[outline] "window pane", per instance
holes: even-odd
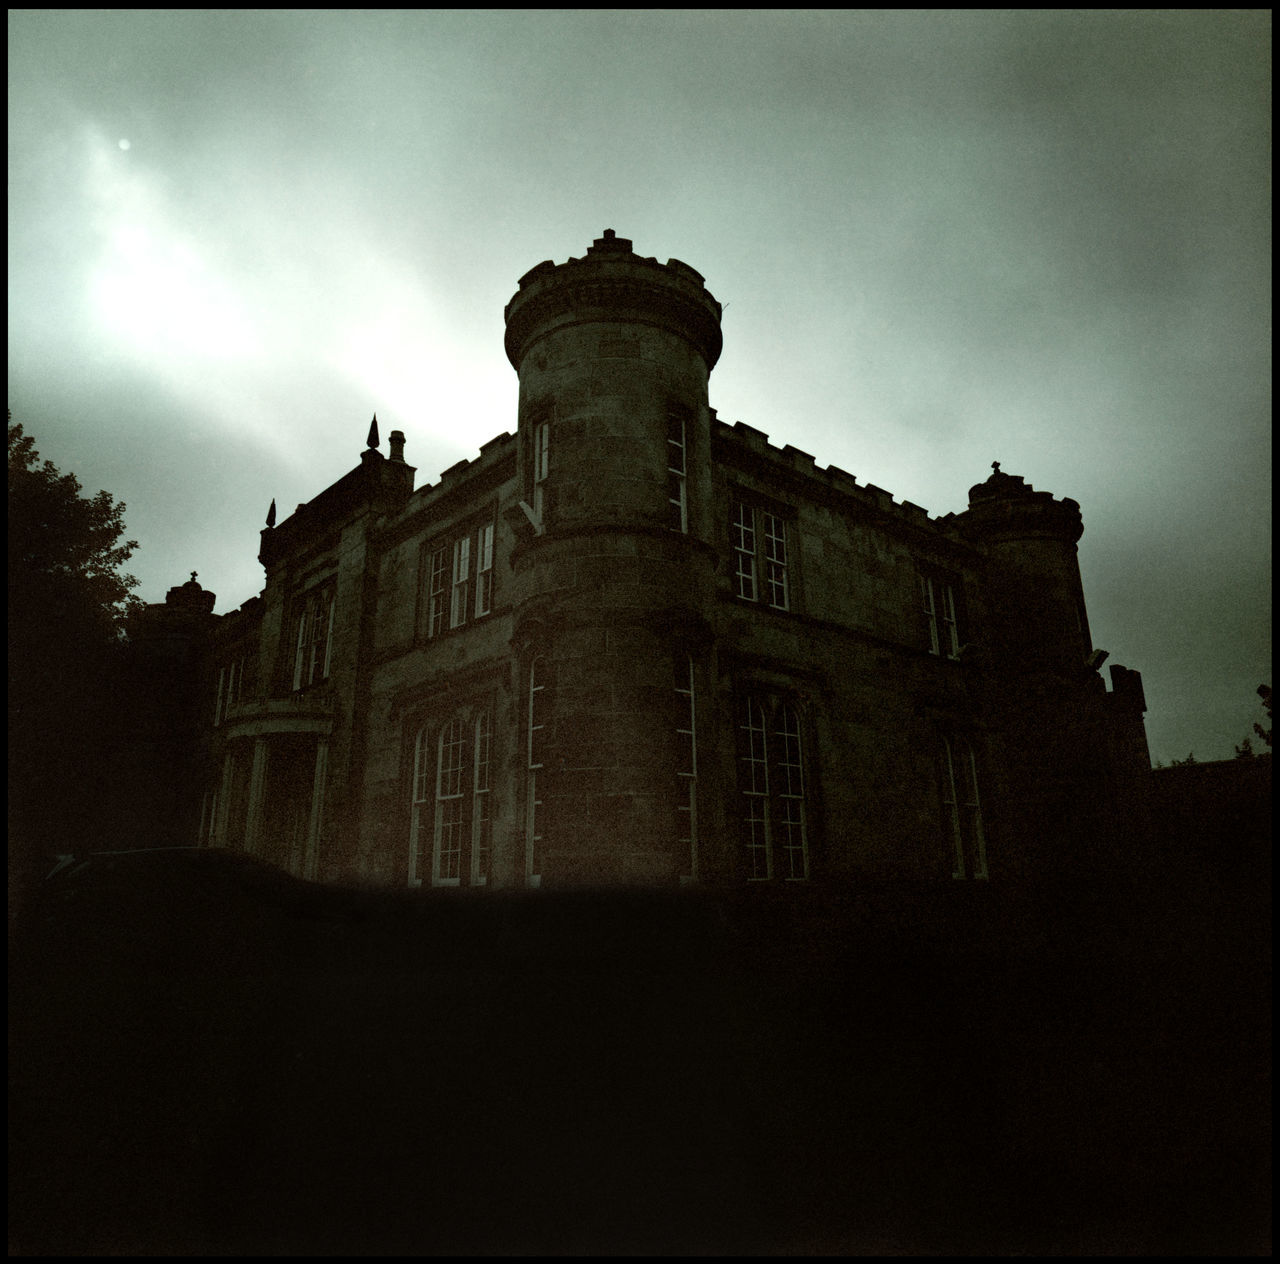
[[[789,608],[787,577],[787,557],[784,521],[774,515],[764,512],[765,560],[769,603],[771,607],[785,610]]]
[[[925,616],[930,653],[935,654],[940,653],[939,634],[935,603],[934,587],[932,579],[921,576],[920,580],[921,604]]]
[[[776,780],[778,788],[778,833],[786,864],[786,877],[793,879],[808,878],[808,864],[801,738],[798,715],[794,708],[784,705],[778,708],[775,729]]]
[[[427,637],[434,637],[442,630],[445,610],[446,575],[446,549],[442,546],[433,550],[429,556],[427,564],[427,595],[425,629]]]
[[[442,731],[439,737],[436,792],[436,851],[433,877],[438,883],[456,884],[459,880],[466,822],[463,780],[466,763],[466,733],[462,718],[455,718]]]
[[[544,422],[535,426],[534,433],[534,482],[540,482],[546,479],[549,471],[549,424]]]
[[[453,597],[451,613],[451,627],[457,627],[464,623],[467,616],[467,605],[468,583],[470,571],[470,539],[469,535],[456,541],[454,546],[453,569]]]
[[[476,588],[475,613],[477,617],[487,614],[491,610],[493,577],[493,523],[483,525],[477,532],[476,567]]]
[[[750,880],[766,879],[772,876],[768,805],[769,784],[764,710],[757,699],[749,697],[744,700],[741,725],[742,751],[739,764],[741,789],[744,797],[743,824],[743,840],[747,855],[747,873]]]
[[[948,656],[954,658],[958,656],[959,648],[958,628],[956,614],[954,592],[950,585],[940,584],[943,622],[945,626],[945,641]]]
[[[739,502],[735,504],[732,534],[736,568],[735,574],[737,595],[741,598],[753,601],[757,600],[755,562],[756,547],[753,509],[746,504]]]

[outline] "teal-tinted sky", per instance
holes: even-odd
[[[17,11],[9,11],[9,405],[47,458],[125,501],[143,598],[156,600],[194,568],[225,612],[259,591],[258,532],[273,496],[286,514],[354,465],[374,410],[384,431],[404,429],[421,484],[515,423],[516,379],[502,352],[502,312],[521,275],[539,261],[577,256],[609,226],[647,255],[685,259],[724,305],[725,353],[711,380],[711,401],[724,420],[744,422],[939,514],[960,510],[993,461],[1084,508],[1081,560],[1095,643],[1144,675],[1153,759],[1228,757],[1261,712],[1253,691],[1270,677],[1270,21],[1267,11]]]

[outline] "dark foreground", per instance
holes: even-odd
[[[1249,1255],[1270,1253],[1269,948],[1262,904],[1163,896],[1155,901],[1082,890],[1015,897],[994,888],[719,894],[414,898],[313,889],[231,856],[180,852],[97,860],[49,885],[20,928],[11,969],[10,1254],[740,1253]]]

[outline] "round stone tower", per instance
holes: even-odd
[[[989,585],[991,618],[996,650],[1006,664],[1020,669],[1045,670],[1078,677],[1091,648],[1078,562],[1077,543],[1084,531],[1078,502],[1069,498],[1057,499],[1050,493],[1032,489],[1022,477],[1003,473],[995,462],[992,475],[969,491],[969,510],[960,516],[966,535],[983,545],[993,561]]]
[[[516,624],[528,783],[525,830],[527,879],[539,886],[671,882],[691,871],[686,782],[692,739],[682,735],[705,635],[702,614],[711,598],[714,563],[707,380],[721,350],[720,308],[695,270],[674,259],[665,264],[633,254],[630,242],[606,230],[581,259],[541,264],[526,274],[506,310],[506,353],[519,374],[518,473],[522,501],[512,521],[521,540],[514,552]]]

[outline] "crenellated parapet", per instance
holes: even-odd
[[[1084,532],[1079,502],[1069,498],[1056,499],[1050,492],[1037,491],[1020,476],[1003,473],[998,462],[993,464],[993,473],[987,480],[970,488],[968,510],[957,516],[957,523],[966,535],[992,543],[1015,540],[1054,539],[1075,544]]]
[[[697,348],[710,372],[722,352],[721,306],[705,288],[701,274],[675,258],[663,265],[653,258],[640,257],[631,250],[631,242],[607,229],[581,259],[572,258],[560,266],[546,260],[520,278],[519,290],[505,308],[507,357],[518,372],[529,349],[543,337],[571,326],[603,321],[621,321],[653,325],[676,334]]]

